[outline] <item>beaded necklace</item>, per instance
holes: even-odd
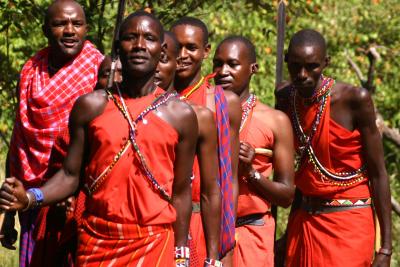
[[[160,106],[164,104],[170,99],[177,96],[176,92],[171,93],[167,92],[157,97],[145,110],[140,113],[134,121],[133,121],[131,116],[129,110],[126,105],[123,97],[118,86],[117,85],[117,89],[119,97],[119,102],[117,98],[108,91],[109,96],[114,102],[125,118],[128,122],[130,129],[129,134],[131,142],[136,152],[139,157],[141,164],[146,176],[148,181],[153,188],[155,190],[160,193],[163,198],[169,202],[171,202],[171,197],[167,193],[163,187],[159,184],[150,170],[147,164],[144,156],[140,150],[139,146],[136,141],[136,125],[142,120],[144,124],[144,118],[147,114],[156,109]]]
[[[297,109],[296,98],[296,91],[293,86],[291,91],[292,97],[292,122],[294,126],[295,132],[299,142],[299,147],[297,151],[297,165],[299,166],[304,160],[306,155],[308,155],[309,161],[313,164],[315,172],[319,174],[324,181],[327,180],[333,184],[341,186],[348,186],[364,179],[363,175],[365,171],[365,165],[355,171],[334,173],[325,168],[316,156],[312,147],[312,139],[316,131],[321,119],[321,117],[326,106],[328,98],[330,95],[330,91],[334,84],[334,79],[321,77],[323,78],[321,89],[316,92],[311,101],[315,102],[319,102],[318,112],[317,113],[314,121],[311,127],[310,134],[307,136],[304,132],[299,117],[299,113]]]
[[[241,121],[240,128],[239,132],[241,132],[245,125],[247,121],[249,115],[253,108],[255,107],[257,98],[254,94],[250,94],[246,101],[242,104],[242,116]]]
[[[189,92],[181,96],[180,98],[183,99],[187,98],[197,90],[202,84],[205,78],[204,79],[204,75],[189,91]]]

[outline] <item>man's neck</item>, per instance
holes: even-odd
[[[194,76],[189,78],[183,79],[182,80],[177,77],[179,76],[174,76],[176,77],[174,83],[175,89],[179,94],[187,88],[197,83],[201,78],[201,70],[199,70]]]
[[[136,98],[140,97],[145,96],[151,93],[155,90],[156,86],[154,82],[154,73],[150,73],[141,77],[130,77],[128,75],[124,75],[124,79],[122,83],[122,91],[132,98]],[[125,77],[129,77],[129,78],[126,79]]]
[[[249,88],[246,88],[246,90],[245,88],[239,96],[241,104],[242,103],[244,102],[248,99],[250,95]]]

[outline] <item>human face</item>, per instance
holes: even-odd
[[[161,59],[158,64],[155,76],[155,83],[160,87],[166,90],[168,90],[171,85],[174,78],[177,65],[175,46],[173,39],[169,35],[165,34],[164,37],[164,43],[166,44],[165,53],[165,57]]]
[[[143,75],[150,74],[154,72],[157,66],[161,52],[161,30],[156,21],[149,17],[145,16],[138,16],[128,20],[121,30],[120,39],[120,58],[124,73],[126,73],[130,76],[135,77],[143,77]]]
[[[315,45],[308,45],[300,46],[299,46],[291,48],[291,49],[286,56],[286,60],[291,80],[294,86],[301,96],[306,97],[311,97],[318,86],[323,69],[327,66],[329,60],[324,53],[321,48]]]
[[[56,3],[49,9],[47,22],[43,29],[46,37],[47,37],[49,44],[52,48],[52,53],[54,53],[53,60],[58,60],[52,64],[60,63],[62,64],[76,57],[81,52],[86,37],[87,29],[86,21],[84,12],[80,5],[72,1],[61,1]]]
[[[215,79],[216,84],[221,86],[223,89],[232,91],[239,96],[245,93],[248,93],[248,89],[251,76],[257,69],[257,64],[250,62],[246,46],[239,42],[229,41],[221,44],[215,53],[213,61],[213,70],[216,74]]]
[[[173,28],[172,31],[175,35],[179,43],[180,47],[180,51],[177,64],[176,77],[182,80],[192,79],[201,72],[201,66],[203,59],[207,58],[210,50],[210,44],[204,44],[203,33],[201,28],[195,26],[189,25],[178,25]]]
[[[110,74],[112,61],[110,56],[106,56],[99,67],[97,84],[95,89],[105,89],[107,86],[108,78]],[[121,82],[122,80],[122,73],[121,64],[119,60],[117,60],[116,65],[116,67],[114,75],[114,82]]]

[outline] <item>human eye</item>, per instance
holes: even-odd
[[[155,37],[153,34],[146,34],[145,36],[146,40],[153,41],[157,41],[156,35]]]
[[[196,51],[197,50],[197,46],[193,44],[189,44],[188,46],[187,44],[187,49],[190,51]]]
[[[237,61],[229,61],[229,66],[233,68],[238,66],[241,64]]]
[[[320,64],[316,63],[309,63],[311,64],[307,64],[306,67],[307,70],[312,70],[316,69],[320,67]]]

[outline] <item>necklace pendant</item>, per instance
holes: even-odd
[[[146,125],[148,124],[148,120],[147,119],[143,119],[143,124]]]

